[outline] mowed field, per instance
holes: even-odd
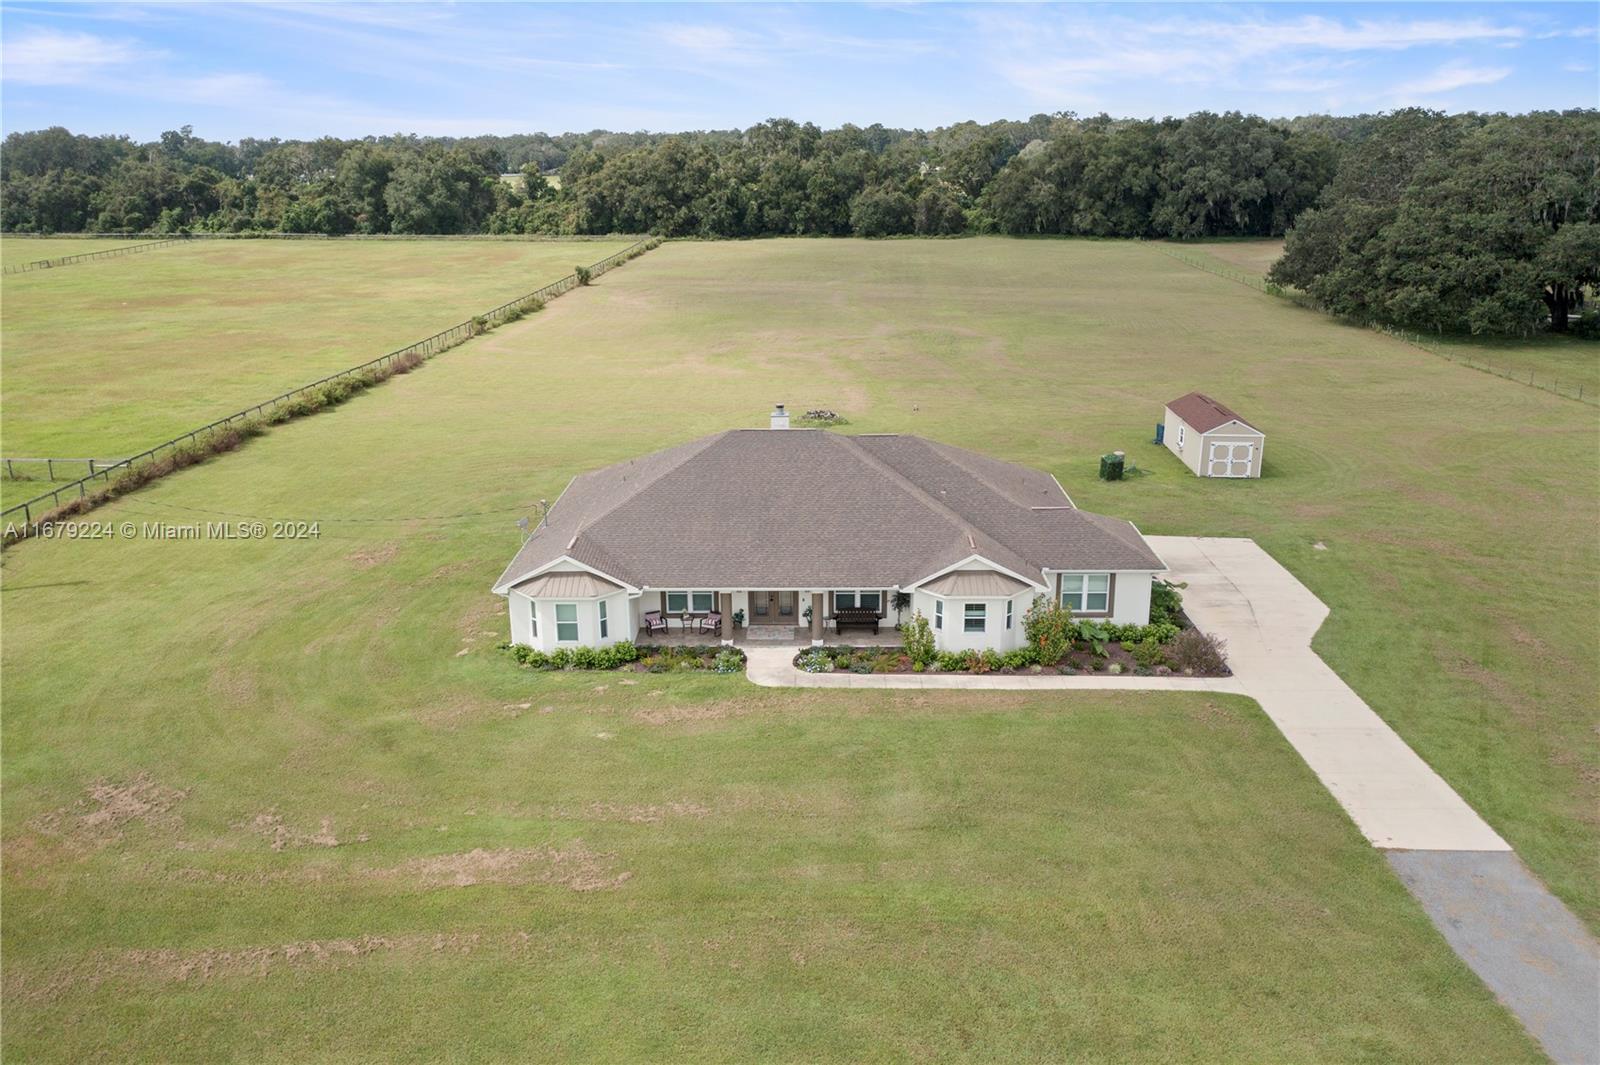
[[[1429,337],[1427,343],[1458,359],[1523,382],[1531,380],[1566,395],[1580,395],[1592,401],[1600,395],[1600,343],[1547,334],[1520,340],[1493,340],[1485,338]],[[1263,279],[1282,253],[1282,239],[1258,240],[1252,239],[1168,245],[1186,253],[1200,252],[1224,266]]]
[[[486,591],[519,541],[515,523],[580,471],[732,426],[761,425],[771,402],[835,408],[859,431],[914,431],[1052,470],[1081,506],[1134,518],[1147,533],[1252,535],[1334,607],[1318,648],[1592,926],[1596,923],[1594,549],[1600,421],[1593,409],[1468,370],[1185,266],[1136,243],[970,241],[674,243],[385,387],[115,503],[96,516],[135,524],[246,517],[320,521],[310,540],[31,542],[5,553],[3,591],[4,1050],[20,1059],[143,1058],[774,1059],[1022,1058],[1334,1060],[1537,1060],[1539,1056],[1250,701],[1195,695],[768,692],[731,677],[526,674],[492,649],[506,631],[502,602]],[[1249,414],[1269,435],[1263,481],[1200,482],[1149,441],[1162,401],[1198,386]],[[1094,480],[1096,456],[1117,447],[1147,473],[1117,485]]]
[[[133,453],[274,395],[411,343],[625,248],[627,241],[220,241],[212,240],[5,277],[0,305],[0,403],[6,413],[0,447],[8,457],[118,457]],[[9,241],[4,245],[12,256],[20,245],[86,244],[80,241]]]
[[[38,261],[86,254],[152,242],[162,238],[40,238],[5,236],[0,238],[0,266],[8,267]]]

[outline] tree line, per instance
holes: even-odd
[[[294,232],[332,234],[572,234],[635,232],[698,237],[947,235],[985,233],[1181,239],[1288,235],[1288,251],[1273,280],[1305,290],[1338,313],[1421,328],[1524,333],[1543,313],[1561,328],[1595,282],[1597,111],[1457,116],[1408,109],[1388,115],[1314,116],[1272,121],[1234,112],[1147,121],[1043,113],[1022,121],[966,122],[929,131],[850,126],[830,130],[779,118],[742,130],[669,134],[592,132],[501,137],[206,141],[185,127],[150,143],[50,129],[9,135],[0,149],[0,229],[35,232]]]

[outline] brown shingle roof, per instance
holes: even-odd
[[[576,477],[551,511],[548,527],[537,530],[503,573],[497,589],[565,556],[636,587],[804,588],[904,586],[977,555],[1036,582],[1045,568],[1162,569],[1163,565],[1128,522],[1076,510],[1050,475],[914,436],[851,436],[818,430],[732,430]]]
[[[1256,428],[1234,411],[1203,393],[1196,391],[1169,402],[1166,406],[1197,432],[1204,433],[1230,421],[1236,420],[1252,429]]]

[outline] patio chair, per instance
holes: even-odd
[[[714,634],[720,631],[722,616],[720,612],[712,611],[697,620],[696,633],[710,633]]]
[[[668,632],[668,623],[660,611],[650,611],[644,613],[641,628],[647,635],[664,634]]]

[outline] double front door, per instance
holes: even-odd
[[[798,593],[794,591],[754,590],[750,594],[752,624],[797,624],[797,611]]]

